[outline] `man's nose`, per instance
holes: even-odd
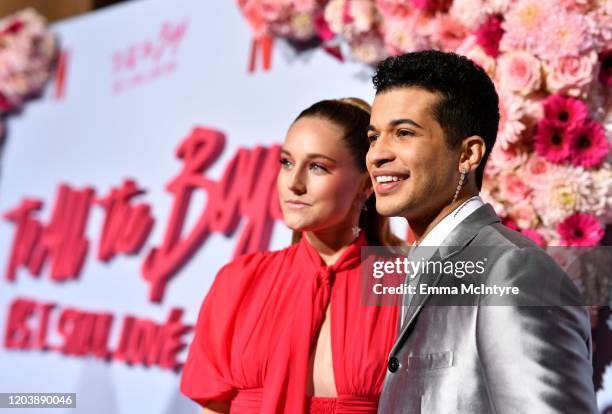
[[[370,147],[366,156],[366,161],[369,168],[378,168],[389,162],[393,161],[395,157],[394,153],[392,149],[391,144],[384,134],[381,134],[374,143]]]

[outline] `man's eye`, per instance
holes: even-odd
[[[414,136],[414,135],[413,131],[404,129],[401,129],[397,131],[397,135],[400,136]]]
[[[280,159],[279,161],[282,167],[287,168],[289,168],[293,165],[292,164],[289,160],[285,159]]]
[[[372,134],[373,135],[368,135],[368,137],[367,137],[369,142],[372,143],[376,141],[378,137],[378,135]]]

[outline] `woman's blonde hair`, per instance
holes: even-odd
[[[344,132],[343,140],[352,154],[356,164],[360,171],[367,172],[365,159],[369,148],[369,142],[367,136],[367,129],[369,125],[371,108],[369,104],[361,99],[353,97],[339,99],[319,101],[300,113],[294,122],[305,117],[317,117],[325,119],[340,127]],[[389,219],[378,214],[376,210],[375,197],[373,193],[365,202],[366,210],[362,210],[359,219],[359,226],[365,233],[369,245],[390,246],[404,246],[405,242],[393,234],[390,228]],[[294,231],[292,239],[293,244],[301,239],[301,232]]]

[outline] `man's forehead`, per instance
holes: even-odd
[[[432,115],[431,109],[439,101],[439,95],[428,91],[422,88],[412,87],[403,87],[380,93],[375,96],[372,107],[371,120],[372,124],[382,123],[386,124],[396,119],[407,117],[426,117]]]

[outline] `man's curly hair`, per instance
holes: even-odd
[[[405,54],[400,56],[387,58],[380,63],[373,78],[373,82],[377,95],[394,89],[406,87],[419,87],[439,95],[440,99],[430,110],[444,132],[446,142],[450,148],[456,148],[464,138],[474,135],[482,137],[486,145],[485,155],[476,171],[476,182],[478,189],[481,189],[485,165],[496,139],[499,120],[499,100],[493,83],[484,70],[466,57],[451,53],[430,50]]]

